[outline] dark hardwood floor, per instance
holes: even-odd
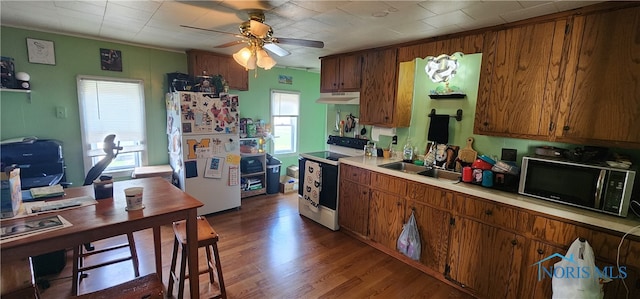
[[[298,214],[297,209],[297,193],[286,195],[279,194],[243,199],[241,209],[211,215],[207,218],[220,236],[219,247],[223,272],[228,298],[452,298],[473,298],[468,295],[417,270],[341,232],[334,232]],[[134,278],[130,261],[117,264],[90,271],[88,278],[84,279],[79,288],[81,294],[115,285]],[[71,286],[71,259],[69,255],[67,265],[60,274],[49,277],[51,286],[41,291],[42,298],[69,298]],[[136,245],[140,260],[141,275],[153,272],[154,266],[151,229],[135,233]],[[169,225],[162,228],[163,260],[163,277],[165,286],[167,285],[173,240],[173,232]],[[204,299],[218,293],[218,284],[210,285],[204,273],[200,278],[200,293]],[[113,240],[93,242],[98,248]],[[200,254],[201,267],[204,267],[205,254],[201,249]],[[177,286],[172,293],[176,296]],[[115,253],[106,258],[114,258]]]

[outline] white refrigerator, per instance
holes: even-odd
[[[204,206],[198,209],[198,214],[203,215],[240,207],[241,203],[240,186],[240,159],[238,123],[239,115],[239,107],[238,96],[222,93],[173,92],[166,95],[167,125],[169,160],[179,187],[184,191],[202,202]]]

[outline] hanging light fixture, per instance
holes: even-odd
[[[248,70],[252,70],[258,67],[268,70],[276,65],[276,61],[268,55],[268,54],[264,49],[262,44],[255,41],[251,41],[249,46],[243,48],[234,54],[233,55],[234,60],[239,64],[244,67]]]
[[[234,60],[243,67],[248,69],[247,65],[248,59],[252,56],[252,52],[250,47],[244,47],[233,55]]]

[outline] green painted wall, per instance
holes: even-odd
[[[166,72],[187,72],[187,54],[122,44],[1,26],[0,55],[15,58],[16,70],[30,73],[32,86],[31,103],[26,94],[4,91],[0,92],[0,140],[28,136],[62,140],[68,179],[76,186],[82,184],[84,176],[82,161],[80,125],[76,85],[76,75],[85,75],[142,79],[145,83],[145,102],[149,165],[168,164],[164,96],[167,89]],[[272,88],[300,91],[302,99],[300,123],[301,133],[299,150],[304,151],[321,150],[324,146],[324,131],[321,126],[326,120],[325,110],[319,110],[314,101],[319,95],[319,74],[293,69],[275,68],[269,71],[260,70],[256,79],[251,71],[249,79],[250,91],[242,92],[230,91],[241,96],[241,117],[269,119],[269,93]],[[54,41],[56,65],[31,64],[27,61],[26,37]],[[102,71],[100,67],[99,48],[117,49],[123,53],[123,72]],[[280,85],[277,80],[279,73],[293,77],[293,85]],[[283,165],[297,164],[297,155],[282,157]],[[56,107],[64,107],[68,117],[63,119],[56,118]]]
[[[270,108],[270,90],[278,90],[295,91],[300,92],[300,107],[298,152],[312,152],[324,149],[326,139],[323,128],[326,120],[326,109],[324,105],[316,104],[315,100],[319,97],[319,73],[298,70],[286,68],[275,68],[268,71],[260,69],[255,78],[255,71],[249,71],[250,83],[250,90],[245,92],[236,92],[240,97],[240,111],[242,116],[254,119],[263,119],[269,124]],[[285,175],[287,165],[298,165],[298,154],[281,155],[275,156],[282,161],[281,173]],[[292,76],[292,84],[284,84],[278,82],[279,75]]]

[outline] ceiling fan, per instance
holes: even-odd
[[[179,25],[182,27],[220,33],[234,35],[241,39],[217,46],[214,48],[222,48],[234,46],[240,44],[247,44],[247,46],[233,55],[236,61],[248,69],[254,69],[256,65],[263,68],[268,69],[275,65],[275,61],[263,50],[265,49],[276,55],[282,57],[292,54],[288,51],[277,44],[285,44],[309,47],[320,48],[324,48],[324,43],[320,41],[291,38],[274,37],[272,27],[264,23],[265,19],[264,11],[258,10],[252,10],[248,12],[249,19],[239,25],[240,34],[231,33],[212,29],[208,29],[184,25]]]

